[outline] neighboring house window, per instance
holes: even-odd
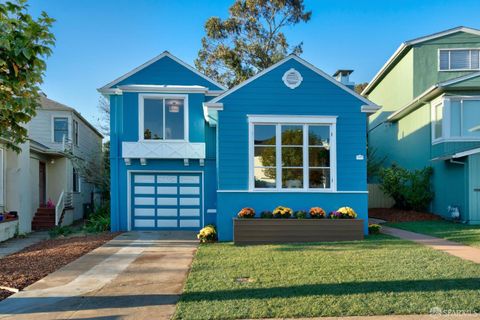
[[[67,138],[68,140],[68,118],[64,117],[55,117],[54,120],[54,142],[63,142],[64,136],[66,140]]]
[[[254,120],[250,122],[251,150],[251,188],[258,190],[264,189],[289,190],[303,190],[307,189],[322,190],[329,190],[333,189],[334,174],[333,170],[335,166],[333,153],[335,152],[335,123],[301,123],[304,118],[294,121],[285,117],[285,122],[267,122],[262,118],[258,122]],[[274,116],[272,121],[276,121]],[[329,121],[334,120],[329,117]]]
[[[433,125],[434,133],[434,139],[438,139],[442,138],[443,134],[443,103],[440,103],[434,106],[434,121]]]
[[[78,146],[79,140],[79,129],[78,122],[75,120],[73,120],[73,135],[74,145],[77,146]]]
[[[187,104],[185,96],[171,96],[149,95],[140,95],[140,131],[139,133],[142,140],[186,140],[187,134]]]
[[[432,133],[433,141],[439,142],[445,140],[480,140],[480,97],[456,97],[444,97],[440,103],[434,105],[432,109]]]
[[[80,176],[75,168],[73,168],[73,175],[72,179],[73,183],[73,192],[80,192],[81,188],[80,187],[81,181]]]
[[[439,71],[448,71],[471,70],[480,70],[480,49],[439,49]]]

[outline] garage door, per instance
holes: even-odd
[[[131,175],[131,195],[132,229],[176,229],[195,230],[199,229],[201,225],[202,209],[202,175],[198,173],[136,173]]]

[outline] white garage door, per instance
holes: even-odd
[[[202,176],[198,173],[135,173],[131,175],[131,207],[132,229],[140,230],[143,229],[176,229],[195,230],[199,229],[201,225],[202,209]]]

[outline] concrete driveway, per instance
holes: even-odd
[[[48,319],[170,319],[175,310],[175,305],[181,293],[198,244],[193,232],[129,232],[121,235],[104,245],[30,286],[24,290],[0,302],[0,319],[33,319],[37,320]]]

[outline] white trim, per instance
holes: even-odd
[[[218,193],[331,193],[336,194],[334,193],[343,194],[368,194],[368,191],[343,191],[335,190],[337,191],[328,190],[320,189],[322,190],[316,189],[309,189],[305,190],[301,189],[300,190],[296,189],[283,189],[279,191],[277,191],[274,189],[266,190],[268,189],[258,190],[233,189],[229,190],[217,190]]]
[[[118,88],[123,92],[150,92],[171,93],[205,93],[209,90],[206,87],[193,85],[194,86],[165,85],[123,85]]]
[[[131,220],[132,215],[131,208],[132,201],[131,196],[131,175],[135,173],[151,173],[155,174],[172,173],[179,174],[177,175],[184,174],[190,174],[194,173],[197,174],[201,174],[201,179],[202,193],[201,197],[202,205],[200,206],[201,214],[201,226],[204,226],[204,210],[205,204],[204,171],[191,171],[187,170],[183,171],[171,170],[127,170],[127,231],[132,231]]]
[[[247,114],[248,122],[250,123],[255,122],[256,124],[261,123],[272,123],[293,124],[328,124],[335,124],[338,116],[327,116],[305,115],[251,115]]]
[[[249,169],[248,184],[249,191],[274,192],[305,192],[309,191],[318,192],[335,192],[337,187],[337,171],[336,167],[337,163],[336,154],[336,116],[313,116],[303,115],[299,116],[293,115],[247,115],[248,119],[248,158]],[[302,144],[303,160],[302,166],[303,174],[303,188],[287,189],[282,187],[282,162],[279,150],[282,148],[281,139],[281,125],[288,125],[290,124],[303,125],[303,146]],[[255,188],[254,181],[254,171],[255,167],[254,162],[254,125],[275,125],[276,142],[275,147],[277,156],[275,165],[276,171],[275,188]],[[309,125],[328,125],[330,137],[330,163],[328,168],[330,171],[330,188],[325,189],[309,187],[309,171],[310,169],[308,151],[309,146],[307,130]]]
[[[208,106],[213,103],[217,103],[222,99],[236,91],[260,77],[271,71],[290,60],[293,59],[304,66],[308,68],[316,73],[345,91],[349,93],[373,108],[381,109],[375,104],[364,97],[358,94],[354,91],[319,69],[301,58],[293,54],[286,57],[268,68],[265,69],[254,76],[250,78],[228,90],[219,96],[213,99],[210,102],[204,103]]]
[[[437,69],[438,72],[459,72],[466,71],[464,72],[479,71],[480,69],[480,47],[473,47],[469,48],[441,48],[437,49],[438,62]],[[443,51],[449,51],[447,52],[456,51],[467,51],[467,50],[471,51],[474,50],[479,51],[479,67],[474,69],[471,68],[467,69],[451,69],[451,55],[449,52],[449,68],[447,69],[440,69],[440,52]],[[470,53],[470,58],[469,60],[470,64],[470,68],[472,63],[471,56],[471,52]]]
[[[185,62],[176,57],[167,51],[164,52],[150,60],[128,72],[122,76],[105,85],[97,90],[102,93],[109,94],[109,90],[113,86],[141,70],[162,59],[166,57],[170,58],[184,67],[198,75],[208,81],[220,88],[226,90],[227,88],[210,78],[200,72]]]
[[[54,126],[54,122],[55,118],[67,118],[67,125],[68,131],[67,135],[69,136],[65,137],[70,141],[72,141],[72,117],[69,113],[69,115],[61,115],[57,113],[53,113],[51,116],[51,142],[55,144],[62,144],[63,142],[63,140],[59,142],[55,141],[54,138],[54,133],[55,131]]]
[[[450,29],[440,32],[410,40],[402,43],[394,53],[374,76],[367,86],[361,93],[363,95],[368,95],[373,87],[376,86],[379,80],[386,71],[397,59],[404,51],[408,49],[412,46],[416,44],[431,40],[455,33],[462,32],[468,33],[480,36],[480,30],[475,29],[461,26],[454,28]]]
[[[302,81],[303,83],[303,78],[299,71],[293,68],[291,68],[285,72],[282,78],[283,83],[289,88],[292,89],[294,89],[301,85]],[[297,82],[293,83],[289,83],[288,81],[288,77],[291,75],[293,75],[297,78]]]
[[[473,149],[466,151],[457,153],[453,155],[452,154],[452,158],[457,158],[471,155],[475,154],[480,153],[480,148],[475,148],[477,149]]]
[[[427,89],[422,93],[415,98],[410,102],[393,113],[387,117],[387,120],[391,122],[399,119],[413,111],[420,105],[428,102],[430,98],[438,94],[440,94],[445,87],[480,76],[480,72],[475,72],[463,76],[442,82],[436,84]]]
[[[138,142],[158,142],[182,142],[180,141],[189,142],[189,106],[188,95],[161,94],[138,94],[138,100],[139,124],[138,126],[139,130],[138,135],[139,133]],[[184,139],[165,139],[165,99],[184,99]],[[156,139],[144,139],[144,99],[163,99],[163,138],[155,140]]]
[[[216,214],[217,212],[217,210],[215,209],[207,209],[207,213],[212,214]]]

